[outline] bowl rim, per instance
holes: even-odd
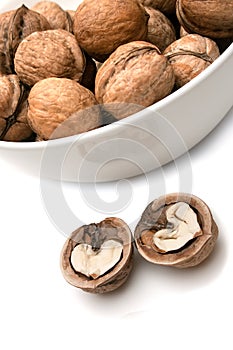
[[[51,140],[35,142],[36,141],[26,142],[0,141],[0,148],[6,149],[19,150],[42,150],[49,145],[51,147],[57,147],[63,145],[71,144],[77,140],[77,138],[82,138],[82,142],[89,141],[93,138],[95,139],[97,136],[101,136],[112,131],[117,129],[125,125],[135,125],[138,119],[142,118],[142,115],[146,116],[149,113],[158,111],[170,104],[175,100],[181,98],[185,94],[198,85],[203,81],[209,77],[220,65],[232,55],[233,57],[233,43],[231,43],[229,47],[209,66],[201,73],[186,84],[161,100],[150,106],[145,108],[138,112],[125,118],[99,128],[75,135]]]

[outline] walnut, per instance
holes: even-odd
[[[141,5],[135,0],[127,0],[123,1],[119,0],[102,0],[97,2],[90,0],[84,0],[77,9],[74,19],[73,30],[77,40],[82,48],[92,57],[98,61],[103,62],[119,45],[135,40],[145,40],[147,33],[147,24],[149,16]]]
[[[95,97],[90,91],[82,86],[78,83],[72,80],[64,78],[48,78],[41,81],[34,85],[30,92],[28,99],[29,106],[28,119],[30,126],[41,139],[45,140],[63,137],[73,135],[91,130],[100,126],[101,124],[101,119],[100,114]]]
[[[176,7],[176,13],[181,25],[188,31],[186,32],[192,32],[213,38],[222,38],[233,37],[233,0],[224,0],[226,1],[218,0],[199,1],[195,0],[177,0]]]
[[[175,84],[177,88],[181,87],[199,74],[204,70],[220,55],[219,50],[215,42],[209,38],[203,37],[197,34],[189,34],[177,40],[167,47],[167,48],[164,52],[164,54],[169,60],[171,64],[174,71],[175,77]]]
[[[213,249],[217,239],[218,233],[218,229],[216,224],[213,219],[209,208],[202,200],[195,196],[182,193],[175,193],[160,197],[149,204],[142,216],[135,230],[135,242],[139,252],[145,259],[153,263],[181,268],[191,267],[199,264],[209,256]]]
[[[33,133],[27,122],[27,92],[21,84],[17,76],[15,75],[9,75],[5,76],[3,74],[0,78],[0,140],[7,141],[22,141],[26,140],[31,137]]]
[[[126,105],[126,109],[122,115],[113,115],[118,119],[127,116],[131,111],[131,104],[136,107],[146,107],[160,100],[171,92],[174,84],[174,74],[171,66],[165,56],[161,55],[159,49],[152,44],[140,41],[136,41],[121,46],[106,60],[97,73],[95,91],[96,97],[99,103],[104,104],[117,104],[116,106],[122,103]],[[129,107],[129,113],[127,113],[127,104]]]
[[[139,2],[144,6],[153,8],[159,10],[167,15],[169,14],[170,15],[174,13],[175,13],[176,4],[176,0],[140,0]]]
[[[4,74],[13,73],[14,69],[13,62],[15,53],[20,42],[29,35],[34,32],[46,30],[50,29],[50,25],[44,17],[37,13],[28,9],[24,5],[14,11],[7,12],[1,15],[0,16],[0,71]]]
[[[43,15],[48,21],[50,25],[51,29],[63,29],[71,32],[72,30],[72,22],[69,14],[60,7],[57,3],[50,1],[42,1],[37,3],[31,8],[31,9]]]
[[[20,44],[15,55],[15,70],[21,81],[30,86],[43,79],[50,77],[67,77],[79,81],[81,78],[85,68],[85,58],[74,36],[70,33],[61,29],[33,33],[30,35],[20,43]]]
[[[72,21],[72,24],[74,19],[75,13],[75,11],[73,10],[66,10],[66,11],[69,15]]]
[[[121,220],[117,218],[108,218],[97,224],[84,225],[72,233],[71,237],[66,241],[61,254],[61,269],[64,277],[68,282],[76,287],[80,288],[87,292],[96,293],[104,293],[112,291],[121,286],[127,279],[132,268],[133,247],[131,233],[129,227]]]
[[[157,46],[161,51],[165,50],[166,47],[174,41],[176,40],[176,36],[174,27],[170,21],[163,13],[158,10],[151,8],[145,7],[147,8],[145,8],[150,17],[148,23],[148,28],[147,41]]]

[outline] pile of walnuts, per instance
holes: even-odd
[[[222,1],[218,0],[201,1],[187,0],[98,0],[84,0],[75,11],[65,11],[56,3],[49,1],[42,1],[36,4],[30,9],[23,5],[17,9],[0,14],[0,140],[9,141],[39,141],[69,136],[98,128],[109,122],[123,118],[162,99],[176,89],[184,85],[200,73],[214,61],[225,48],[231,44],[233,36],[233,0]]]

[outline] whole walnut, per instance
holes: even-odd
[[[212,38],[222,38],[233,37],[233,0],[210,0],[206,1],[188,0],[177,0],[176,9],[177,16],[179,20],[181,25],[190,33],[195,33]]]
[[[159,10],[167,15],[169,14],[170,15],[174,13],[175,13],[176,5],[176,0],[140,0],[139,2],[144,6],[153,8]]]
[[[19,80],[17,76],[12,74],[13,75],[4,75],[0,76],[0,140],[7,141],[22,141],[26,140],[31,137],[33,133],[27,122],[27,92],[22,85]]]
[[[39,1],[41,2],[36,3],[31,9],[43,15],[48,21],[51,27],[51,29],[63,29],[71,32],[72,30],[72,21],[69,14],[65,11],[56,3],[52,1]]]
[[[217,44],[212,40],[208,38],[201,36],[197,34],[189,34],[177,40],[167,47],[164,54],[168,59],[172,66],[175,76],[175,84],[177,88],[178,88],[184,85],[195,77],[208,67],[219,55],[219,50]]]
[[[41,81],[34,85],[30,92],[28,99],[29,106],[28,119],[30,125],[39,138],[45,140],[69,136],[85,132],[96,128],[101,125],[101,118],[97,102],[93,94],[88,90],[73,80],[62,78],[48,78]]]
[[[15,53],[20,42],[29,35],[34,32],[46,30],[50,29],[50,26],[46,19],[41,15],[35,12],[30,10],[24,5],[14,11],[10,11],[0,15],[0,72],[4,74],[13,73],[14,69],[13,62]]]
[[[126,109],[122,115],[113,116],[119,119],[131,114],[131,104],[136,105],[136,111],[138,106],[146,107],[160,100],[166,96],[172,91],[174,83],[174,75],[172,67],[165,56],[161,54],[157,47],[147,42],[139,41],[135,41],[121,46],[106,60],[97,73],[95,91],[96,97],[99,103],[104,104],[125,104]],[[127,104],[129,104],[129,113],[127,113]]]
[[[98,61],[102,62],[119,46],[125,43],[136,40],[145,40],[147,33],[147,23],[149,17],[144,8],[139,4],[137,0],[127,0],[123,1],[119,0],[99,0],[98,2],[90,0],[84,0],[79,6],[76,11],[74,19],[73,30],[77,40],[82,48],[92,57]]]
[[[85,58],[73,34],[61,29],[51,30],[33,33],[23,40],[19,46],[15,55],[15,70],[21,81],[30,86],[43,79],[50,77],[67,77],[79,81],[81,78],[85,68]]]
[[[147,41],[155,45],[162,51],[170,44],[177,39],[176,38],[175,30],[171,22],[163,13],[158,10],[151,8],[145,7],[147,8],[145,8],[150,17],[148,23],[148,28]]]

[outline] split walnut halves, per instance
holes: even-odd
[[[209,208],[202,200],[195,196],[183,193],[173,193],[159,198],[150,203],[145,210],[135,230],[135,244],[142,257],[155,264],[185,268],[197,265],[207,258],[212,251],[216,242],[218,234],[218,229]],[[132,268],[133,246],[129,227],[121,220],[117,218],[108,218],[97,224],[92,224],[83,226],[74,232],[64,245],[61,256],[61,269],[66,280],[71,284],[88,292],[97,293],[109,292],[121,286],[127,279]]]

